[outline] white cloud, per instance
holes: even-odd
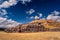
[[[0,23],[4,22],[4,21],[8,19],[6,18],[0,17]]]
[[[33,15],[32,17],[31,15],[30,19],[34,19]]]
[[[60,12],[56,11],[52,12],[51,13],[55,15],[56,15],[56,16],[60,14]]]
[[[5,15],[5,18],[9,18],[8,15]]]
[[[9,7],[17,4],[17,1],[15,0],[7,0],[9,1],[4,1],[0,6],[0,8],[8,8]]]
[[[40,18],[41,17],[44,15],[42,13],[38,13]]]
[[[21,1],[22,4],[25,4],[27,2],[31,2],[31,0],[18,0]]]
[[[6,13],[8,12],[4,9],[2,8],[8,8],[17,4],[18,1],[16,0],[6,0],[0,4],[0,17],[3,16],[8,17],[4,15],[8,14]],[[3,0],[1,0],[1,1],[2,1]]]
[[[3,3],[2,0],[0,0],[0,2],[2,2],[0,5],[0,8],[8,8],[8,7],[16,5],[18,1],[19,3],[19,1],[23,4],[25,4],[27,2],[31,2],[31,0],[12,0],[4,1]]]
[[[31,16],[30,19],[40,19],[43,15],[42,13],[38,13],[38,15],[35,15],[35,16]],[[27,13],[29,12],[30,15],[33,14],[31,13],[32,10],[27,12]],[[28,16],[27,18],[29,18]],[[39,16],[38,15],[39,15]]]
[[[58,16],[60,13],[60,12],[55,11],[53,12],[51,13],[53,14],[48,15],[47,19],[50,20],[48,19],[59,21],[60,20],[60,16]]]
[[[14,27],[20,24],[20,23],[17,22],[11,19],[7,19],[7,18],[0,17],[0,28],[3,28]]]
[[[38,15],[32,16],[30,17],[30,19],[40,19],[43,15],[42,13],[38,13]],[[38,15],[39,15],[39,16]]]
[[[13,27],[18,25],[21,24],[11,19],[7,19],[8,16],[6,15],[7,13],[8,12],[4,9],[2,8],[8,8],[17,4],[18,1],[16,0],[7,0],[9,1],[4,1],[4,2],[0,4],[0,28],[2,28]],[[3,18],[3,16],[4,16],[4,17]],[[7,18],[4,18],[5,17]]]
[[[0,14],[2,16],[6,15],[7,13],[8,12],[4,9],[1,9]]]
[[[31,16],[30,19],[39,19],[41,17],[37,16]]]
[[[39,19],[39,17],[37,16],[33,17],[36,19]]]
[[[56,16],[50,15],[46,18],[49,19],[59,21],[60,20],[60,16]]]
[[[28,10],[30,11],[26,11],[26,13],[30,14],[30,15],[34,13],[36,11],[33,9]]]
[[[7,21],[7,26],[9,27],[13,27],[18,25],[21,24],[11,19],[10,19],[8,20]]]
[[[7,8],[11,6],[13,6],[17,4],[18,1],[21,1],[22,4],[25,4],[26,2],[31,2],[31,0],[8,0],[8,1],[4,1],[3,3],[2,0],[0,0],[0,2],[1,4],[0,4],[0,8]],[[2,3],[1,3],[2,2]]]

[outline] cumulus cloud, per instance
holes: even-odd
[[[60,21],[60,16],[58,16],[60,13],[60,12],[56,11],[52,12],[52,14],[48,15],[47,19],[49,20],[49,19],[53,20]]]
[[[2,16],[7,14],[7,11],[5,9],[1,9],[0,12],[1,17]]]
[[[17,4],[18,1],[16,0],[6,0],[0,4],[0,16],[8,14],[6,13],[8,12],[4,9],[2,8],[8,8]],[[3,0],[0,1],[1,2]]]
[[[37,16],[31,16],[30,19],[39,19],[41,17]]]
[[[13,27],[19,25],[20,23],[17,22],[11,19],[7,19],[8,16],[6,14],[7,14],[7,11],[5,9],[2,8],[8,8],[17,4],[18,1],[17,0],[8,0],[8,1],[5,1],[4,2],[0,4],[0,28],[7,28],[7,27]],[[3,16],[5,16],[3,17]],[[6,17],[4,18],[4,17]]]
[[[33,15],[32,17],[31,15],[30,19],[34,19]]]
[[[52,12],[51,13],[56,16],[60,14],[60,12],[56,11]]]
[[[39,17],[42,17],[44,15],[42,13],[38,13]]]
[[[30,17],[30,19],[40,19],[43,15],[42,13],[38,13],[38,15],[32,16]],[[38,15],[39,15],[39,16]]]
[[[15,0],[7,0],[9,1],[4,1],[0,6],[0,8],[8,8],[9,7],[17,4],[17,1]]]
[[[31,2],[31,0],[18,0],[21,1],[22,4],[25,4],[27,2]]]
[[[33,17],[36,19],[39,19],[39,17],[37,16]]]
[[[28,10],[30,11],[26,11],[26,13],[31,15],[32,14],[36,11],[33,9]]]
[[[19,1],[23,4],[25,4],[27,2],[31,2],[31,0],[7,0],[9,1],[5,1],[1,4],[0,5],[0,8],[8,8],[8,7],[16,5],[18,1],[19,3]],[[3,1],[1,0],[0,0],[0,3]]]
[[[7,18],[0,17],[0,28],[2,28],[13,27],[18,25],[21,24],[11,19],[7,19]]]
[[[0,23],[4,22],[4,21],[8,19],[6,18],[4,18],[0,17]]]

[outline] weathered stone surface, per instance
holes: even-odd
[[[18,25],[18,26],[5,29],[5,32],[12,32],[10,33],[15,32],[37,32],[41,31],[39,32],[48,31],[60,31],[60,27],[59,22],[54,21],[50,20],[35,20],[31,22],[30,23]]]
[[[42,23],[37,23],[31,24],[33,23],[27,23],[29,24],[24,24],[14,27],[5,29],[5,32],[33,32],[44,31],[44,26],[40,24]]]

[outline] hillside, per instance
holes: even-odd
[[[46,31],[60,31],[60,22],[59,22],[52,20],[48,20],[42,19],[44,20],[34,20],[31,22],[26,24],[22,24],[15,27],[9,28],[8,28],[4,31],[9,32],[33,32]]]
[[[44,20],[35,20],[31,22],[32,24],[39,23],[40,23],[46,27],[44,28],[53,28],[60,27],[60,22],[59,22],[52,20],[48,20],[42,19]]]

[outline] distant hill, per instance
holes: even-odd
[[[58,22],[54,20],[46,20],[44,19],[40,20],[36,19],[38,20],[34,20],[31,22],[26,24],[22,24],[15,27],[8,28],[4,31],[9,32],[33,32],[46,31],[60,31],[60,22]]]
[[[30,23],[34,24],[32,23],[36,24],[34,23],[40,23],[46,27],[44,28],[51,28],[60,27],[60,22],[58,22],[54,20],[48,20],[42,19],[44,20],[34,20],[31,22]]]

